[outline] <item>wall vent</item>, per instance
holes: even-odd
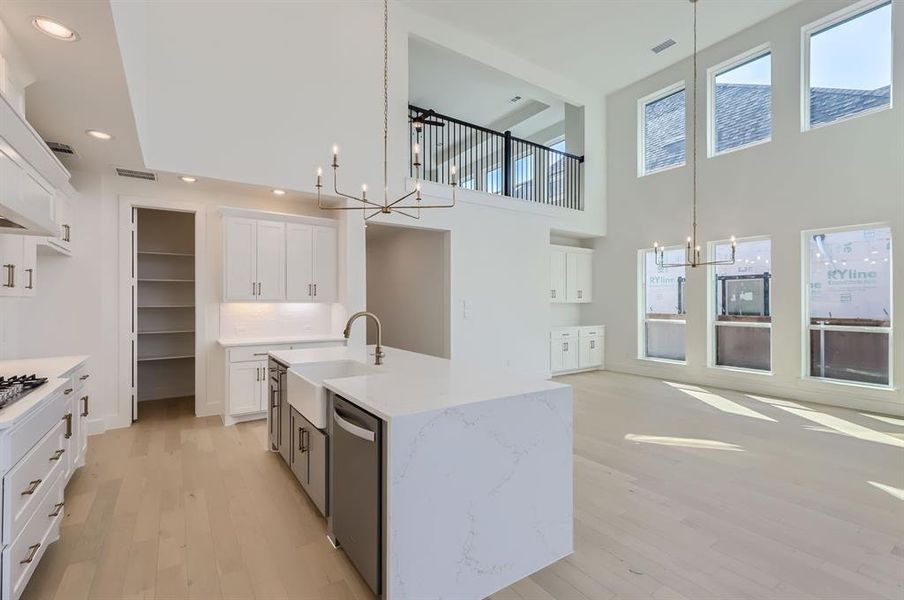
[[[653,53],[658,54],[676,44],[675,40],[670,38],[657,45],[652,48],[651,49]]]
[[[157,175],[155,172],[145,171],[116,167],[115,170],[118,176],[157,182]]]
[[[49,141],[44,141],[50,150],[56,153],[70,156],[74,156],[76,155],[75,151],[73,147],[67,144],[59,142]]]

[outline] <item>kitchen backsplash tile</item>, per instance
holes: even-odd
[[[329,304],[287,303],[221,303],[220,308],[220,336],[232,338],[259,337],[274,337],[328,333],[332,330],[333,306]]]

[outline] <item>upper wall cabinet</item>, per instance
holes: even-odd
[[[305,302],[335,302],[337,295],[337,232],[334,226],[298,222],[302,218],[261,212],[267,218],[253,218],[251,211],[243,211],[243,216],[228,214],[224,219],[224,301]]]
[[[294,302],[335,302],[337,297],[337,233],[336,228],[294,223],[288,223],[286,231],[287,300]]]
[[[592,301],[592,249],[562,246],[551,246],[550,261],[550,302],[555,303],[588,303]]]

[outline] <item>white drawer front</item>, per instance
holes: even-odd
[[[63,517],[63,500],[65,481],[62,476],[57,476],[32,517],[25,525],[17,538],[4,550],[2,559],[4,599],[17,600],[26,586],[49,544],[57,540],[59,535],[59,524]]]
[[[16,426],[9,434],[9,442],[10,454],[8,463],[4,460],[0,460],[2,464],[11,468],[15,465],[28,453],[38,440],[42,439],[46,433],[58,425],[68,411],[69,401],[72,394],[66,395],[62,392],[66,389],[70,389],[67,384],[52,397],[44,401],[44,406],[37,409],[33,415],[20,425]]]
[[[580,329],[577,327],[561,327],[559,328],[553,328],[550,334],[550,338],[554,340],[557,339],[562,339],[577,338],[579,334]]]
[[[3,543],[7,544],[16,537],[21,529],[36,510],[47,493],[48,488],[57,476],[68,469],[68,458],[65,454],[69,451],[70,441],[66,438],[67,426],[66,420],[60,420],[54,428],[14,467],[3,477],[3,486],[4,508]]]
[[[280,344],[282,345],[262,346],[254,346],[230,348],[228,351],[228,356],[229,362],[237,362],[252,361],[267,360],[269,351],[287,350],[291,349],[291,344]]]

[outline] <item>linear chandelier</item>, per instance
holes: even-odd
[[[692,164],[693,180],[692,203],[692,235],[687,237],[684,262],[665,263],[665,248],[660,246],[658,242],[654,242],[654,256],[656,265],[663,268],[684,267],[695,268],[699,266],[716,265],[730,265],[736,262],[736,238],[731,235],[731,255],[729,259],[705,261],[701,259],[701,246],[697,244],[697,107],[696,102],[697,80],[697,0],[689,0],[693,7],[693,81],[691,101],[692,113],[692,138],[693,160]]]
[[[333,173],[333,190],[337,196],[360,203],[360,205],[348,206],[324,206],[321,196],[322,182],[322,168],[317,168],[316,181],[318,207],[323,210],[349,210],[374,211],[364,217],[365,222],[378,215],[397,213],[413,219],[420,219],[420,209],[449,208],[455,207],[457,182],[456,166],[450,166],[452,193],[450,204],[423,204],[421,194],[421,176],[420,147],[416,143],[413,149],[413,165],[415,169],[415,189],[390,202],[388,195],[389,191],[388,182],[388,0],[383,0],[383,38],[384,44],[383,65],[383,203],[370,201],[367,197],[367,184],[362,185],[360,197],[341,192],[338,188],[338,147],[334,145],[331,166]],[[413,202],[403,203],[413,196]]]

